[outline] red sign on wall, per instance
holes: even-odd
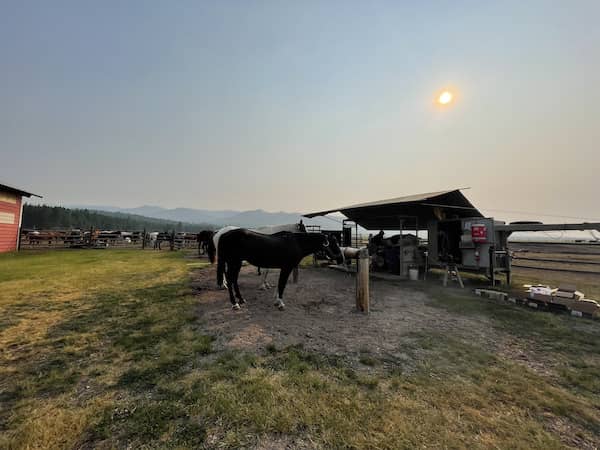
[[[473,224],[471,227],[472,242],[477,243],[486,243],[487,241],[487,229],[486,225],[482,224]]]

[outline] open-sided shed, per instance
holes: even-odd
[[[419,194],[341,207],[305,214],[309,218],[339,212],[367,230],[399,230],[400,234],[407,230],[414,230],[416,234],[421,230],[428,230],[428,243],[426,257],[410,258],[418,249],[409,249],[408,256],[400,238],[397,242],[399,265],[395,265],[400,275],[406,275],[408,271],[406,261],[413,265],[420,260],[425,261],[424,266],[420,268],[426,272],[430,265],[469,270],[486,273],[493,278],[496,272],[510,273],[510,260],[507,247],[507,235],[496,231],[496,226],[502,224],[484,216],[464,195],[459,188],[450,190]]]

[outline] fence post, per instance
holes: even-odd
[[[174,249],[174,248],[175,230],[172,230],[170,242],[170,250],[173,251]]]
[[[142,235],[142,249],[144,250],[146,246],[146,230],[144,227]]]
[[[357,310],[369,314],[370,307],[369,278],[369,256],[367,247],[359,250],[357,264],[356,287],[356,304]]]

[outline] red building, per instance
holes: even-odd
[[[0,252],[14,251],[17,250],[22,218],[22,197],[29,197],[33,196],[40,197],[39,195],[34,194],[6,185],[0,183]]]

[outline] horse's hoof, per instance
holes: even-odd
[[[280,310],[282,310],[286,307],[281,299],[277,299],[275,303],[273,304]]]
[[[246,302],[245,299],[241,298],[239,298],[238,301],[239,305],[243,305],[247,303]]]
[[[232,310],[240,310],[240,306],[237,302],[236,304],[232,305]]]
[[[264,285],[259,286],[259,288],[257,289],[262,290],[267,290],[268,288],[267,286],[263,284]]]

